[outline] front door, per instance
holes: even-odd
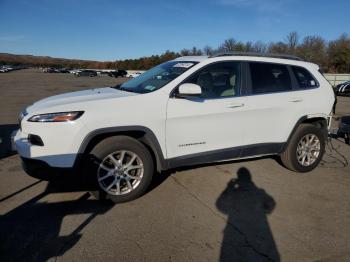
[[[167,157],[171,158],[213,151],[221,154],[228,150],[244,145],[244,131],[245,121],[244,117],[245,105],[245,98],[239,96],[241,87],[241,66],[240,62],[217,62],[216,63],[206,66],[187,79],[184,83],[194,83],[200,85],[202,89],[202,93],[201,97],[181,98],[174,97],[169,99],[167,107],[166,134]]]

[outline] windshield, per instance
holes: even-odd
[[[194,66],[198,62],[182,61],[170,61],[159,65],[149,70],[135,78],[126,82],[120,86],[116,86],[115,88],[131,92],[140,93],[147,93],[152,92],[161,88],[182,74],[190,68]]]

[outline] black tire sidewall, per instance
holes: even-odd
[[[325,143],[326,141],[325,134],[322,128],[309,124],[311,125],[302,125],[298,130],[292,139],[291,143],[290,144],[291,156],[290,161],[291,161],[294,168],[299,172],[308,172],[312,170],[317,167],[320,162],[321,161],[325,151]],[[317,159],[312,165],[308,166],[304,166],[299,163],[297,159],[297,155],[296,153],[298,144],[303,137],[308,134],[313,134],[317,136],[320,142],[320,153]]]
[[[154,167],[153,160],[148,150],[143,144],[136,140],[131,138],[125,137],[112,137],[108,138],[97,145],[91,152],[88,157],[89,163],[85,166],[89,168],[87,171],[89,184],[92,189],[91,193],[98,199],[107,199],[111,200],[115,203],[119,203],[133,200],[139,197],[144,194],[147,190],[152,180],[153,175],[154,171]],[[100,163],[105,157],[114,152],[120,150],[125,150],[133,152],[137,154],[141,159],[143,163],[144,168],[144,172],[143,177],[139,185],[131,192],[124,195],[113,195],[109,194],[102,189],[101,189],[97,180],[97,171]]]

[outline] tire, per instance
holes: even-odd
[[[325,130],[315,125],[311,124],[301,124],[292,136],[284,152],[279,156],[284,166],[289,169],[296,172],[308,172],[316,168],[321,161],[325,151],[325,141],[326,139]],[[303,146],[304,142],[309,140],[306,139],[311,140],[311,145],[316,144],[318,139],[319,146]],[[305,151],[300,148],[306,148]],[[312,157],[309,157],[311,153]],[[298,146],[300,146],[298,151]],[[318,154],[316,153],[318,150]],[[307,156],[304,155],[307,154]],[[306,160],[309,159],[309,161]],[[304,162],[304,164],[301,163]]]
[[[349,145],[350,143],[350,138],[349,133],[347,133],[344,135],[345,143]]]
[[[115,203],[127,202],[135,199],[143,195],[147,190],[152,180],[154,172],[154,165],[152,156],[146,147],[140,142],[128,136],[113,136],[105,139],[95,146],[86,159],[84,166],[85,172],[88,176],[88,184],[92,194],[97,198],[102,200],[107,199],[111,200]],[[134,161],[127,167],[129,161],[136,155]],[[116,182],[114,186],[108,190],[108,186]],[[123,165],[119,163],[121,158]],[[126,171],[129,167],[131,170]],[[119,170],[117,167],[119,165]]]

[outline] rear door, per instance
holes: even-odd
[[[246,108],[245,144],[249,145],[266,144],[272,144],[281,143],[286,141],[293,127],[297,120],[297,110],[298,104],[302,102],[302,97],[295,97],[293,90],[292,78],[290,73],[290,69],[287,65],[274,63],[258,62],[249,62],[245,64],[250,80],[246,90],[242,91],[246,96]]]
[[[324,112],[324,105],[328,103],[329,99],[329,93],[324,94],[319,87],[320,85],[314,76],[306,68],[298,66],[290,66],[292,74],[295,80],[295,89],[294,96],[295,100],[298,100],[297,111],[298,115],[307,115],[318,114]],[[334,93],[332,91],[332,96]]]

